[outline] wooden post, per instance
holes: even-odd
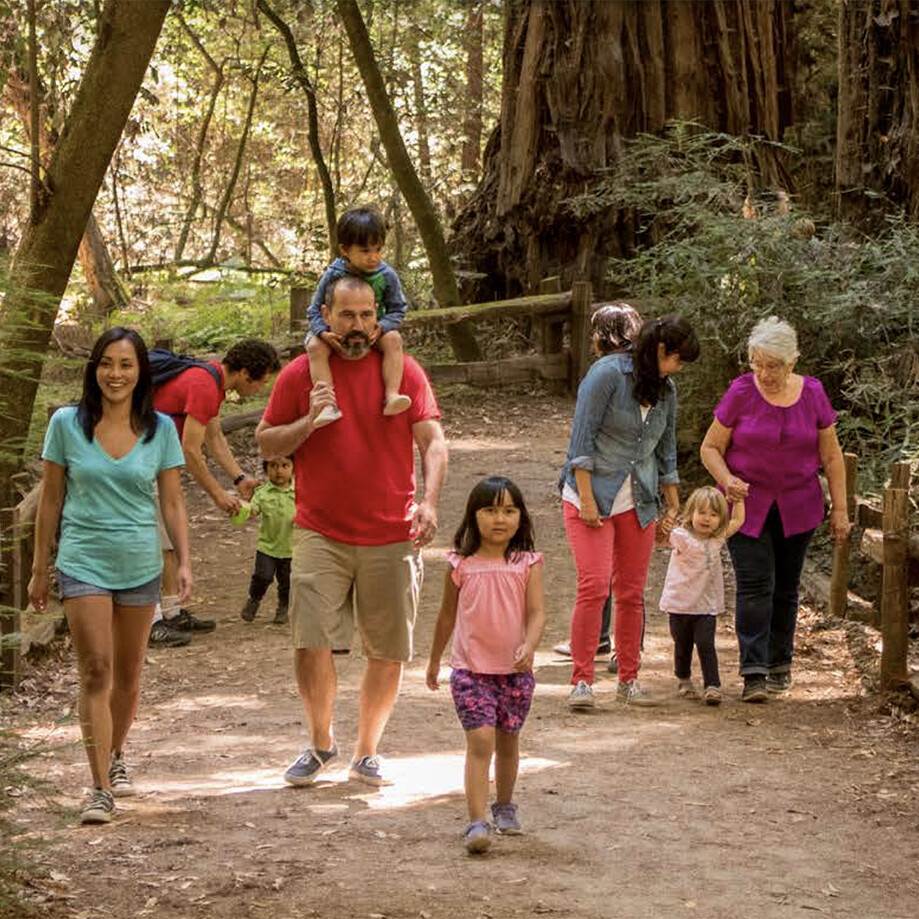
[[[311,299],[311,289],[306,287],[292,286],[290,290],[290,299],[289,328],[291,332],[303,331],[306,327],[307,317],[307,312]]]
[[[172,351],[174,346],[173,338],[159,338],[154,341],[153,348]]]
[[[845,541],[834,546],[829,599],[829,612],[832,617],[846,618],[851,540],[848,536]],[[857,469],[857,455],[852,453],[844,453],[847,500],[847,512],[850,522],[854,523]]]
[[[545,354],[561,353],[563,346],[564,322],[556,319],[544,317],[536,320],[537,327],[539,331],[539,353]],[[539,285],[539,294],[556,294],[561,293],[561,284],[559,276],[553,276],[542,280]]]
[[[19,610],[14,603],[14,558],[13,549],[16,527],[15,523],[16,513],[15,508],[1,508],[0,513],[0,563],[2,570],[0,577],[0,690],[14,688],[18,685],[20,670],[19,642],[10,638],[19,632]]]
[[[907,556],[908,516],[908,490],[900,488],[887,488],[884,493],[883,514],[883,552],[884,560],[882,578],[881,615],[882,648],[881,657],[881,690],[886,691],[896,689],[907,680],[908,609],[908,560]]]
[[[575,282],[572,286],[571,329],[570,339],[571,351],[571,373],[570,390],[576,394],[577,388],[589,365],[590,349],[589,333],[591,308],[593,303],[592,285],[588,282]]]
[[[904,489],[908,491],[910,486],[910,480],[911,472],[909,462],[896,462],[891,465],[890,488],[895,489]]]

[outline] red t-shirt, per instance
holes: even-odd
[[[181,441],[183,436],[185,417],[189,415],[204,425],[218,415],[226,394],[223,386],[218,387],[212,373],[200,367],[190,367],[154,390],[153,405],[156,410],[172,416]],[[222,366],[216,362],[208,362],[220,371],[221,379],[225,381]]]
[[[316,531],[330,539],[350,545],[383,545],[408,540],[416,487],[412,425],[441,415],[429,382],[419,364],[406,355],[401,391],[412,399],[412,405],[404,414],[383,416],[382,356],[375,350],[355,362],[332,354],[331,363],[337,403],[344,417],[313,432],[295,453],[296,526]],[[311,388],[308,357],[303,355],[290,362],[279,374],[263,418],[271,426],[289,424],[308,414]]]

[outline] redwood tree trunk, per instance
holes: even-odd
[[[464,256],[464,267],[487,276],[463,292],[478,301],[534,291],[543,277],[560,274],[566,287],[578,279],[591,281],[601,296],[609,292],[606,264],[608,256],[629,254],[637,233],[630,214],[608,208],[576,221],[565,209],[566,198],[590,192],[618,163],[624,140],[644,132],[659,132],[670,119],[696,120],[710,128],[736,135],[758,135],[779,142],[791,117],[787,54],[790,5],[776,0],[667,0],[584,2],[577,0],[506,0],[505,12],[504,74],[500,122],[486,147],[481,184],[457,221],[451,249]],[[761,182],[789,187],[781,157],[769,147],[758,147],[753,167]]]
[[[23,235],[12,266],[9,289],[0,319],[0,501],[10,499],[9,477],[20,465],[41,371],[56,316],[94,202],[144,76],[170,5],[170,0],[147,0],[143,2],[108,0],[101,12],[98,36],[65,125],[48,167],[39,207]]]
[[[113,262],[94,216],[91,213],[78,251],[78,255],[83,271],[85,280],[93,300],[93,314],[98,317],[108,316],[113,310],[123,308],[130,299],[115,270]]]
[[[839,81],[836,168],[837,200],[841,216],[858,219],[883,216],[886,208],[877,206],[879,197],[904,208],[911,219],[919,219],[919,5],[913,0],[843,0],[839,6]]]

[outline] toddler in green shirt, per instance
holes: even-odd
[[[255,618],[261,601],[273,580],[277,580],[278,603],[273,623],[284,624],[288,621],[293,521],[295,510],[293,476],[293,457],[287,456],[264,461],[262,465],[270,480],[255,489],[251,501],[230,519],[236,525],[242,526],[251,514],[261,517],[254,571],[250,580],[249,596],[240,613],[243,620],[250,622]]]

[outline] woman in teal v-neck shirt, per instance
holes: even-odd
[[[52,540],[60,524],[60,538],[56,556],[57,578],[77,657],[80,683],[78,711],[94,787],[81,811],[82,823],[108,823],[114,812],[114,797],[135,793],[123,756],[123,747],[137,708],[142,667],[155,603],[159,597],[162,562],[156,514],[156,493],[159,488],[165,523],[179,557],[180,601],[188,601],[191,591],[186,511],[179,477],[184,458],[174,424],[151,407],[152,383],[146,345],[133,329],[113,327],[97,339],[86,368],[80,404],[59,409],[50,419],[43,450],[43,485],[35,532],[35,550],[29,597],[37,611],[45,608],[49,589],[48,561]]]

